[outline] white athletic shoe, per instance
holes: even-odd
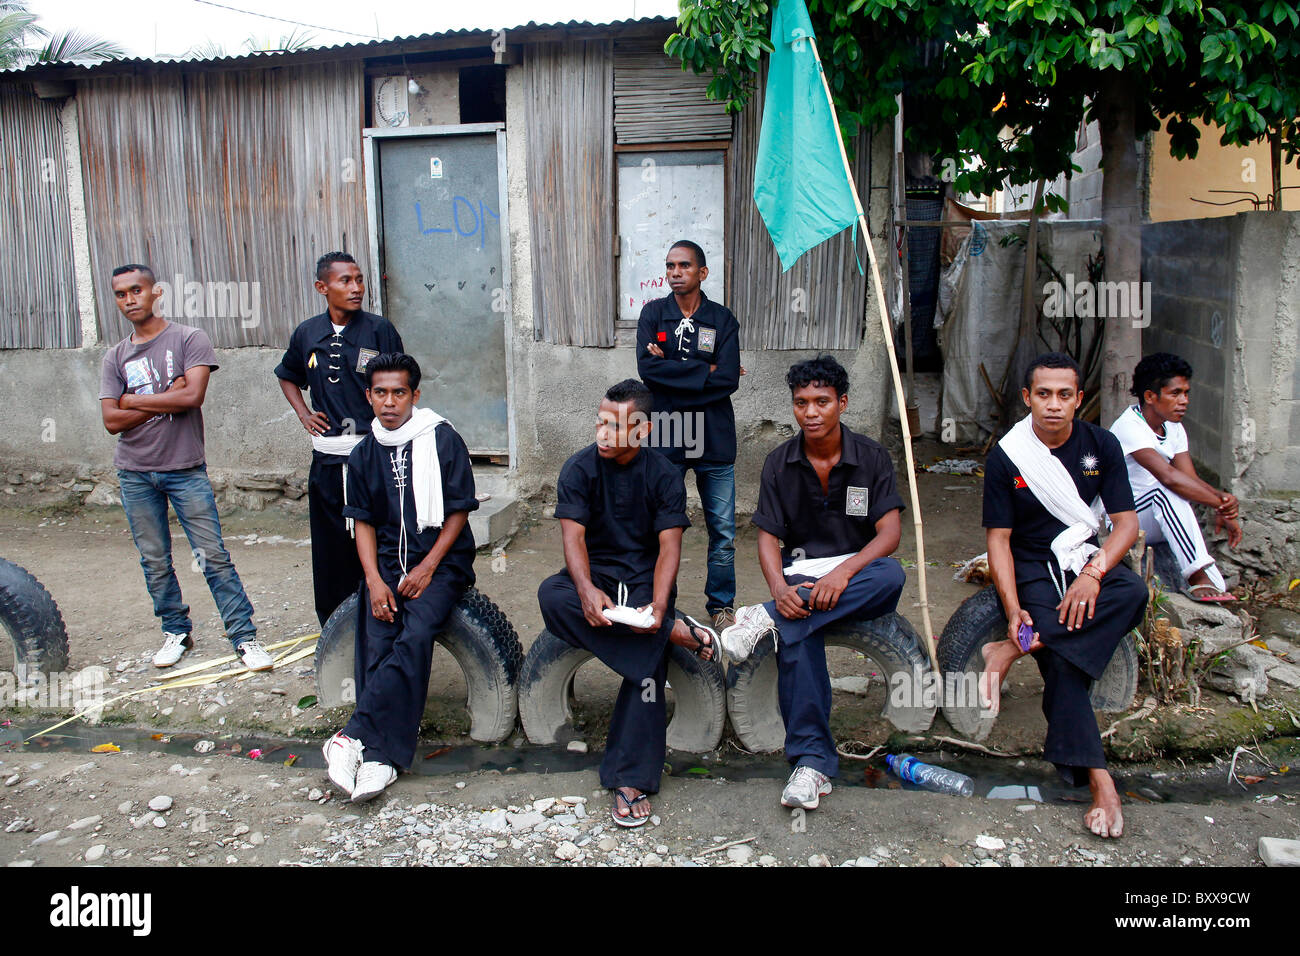
[[[728,658],[737,663],[742,662],[748,658],[760,640],[771,635],[776,648],[778,629],[762,603],[737,609],[735,613],[735,623],[723,630],[720,636],[721,647]]]
[[[362,754],[364,747],[360,741],[339,732],[326,741],[322,749],[327,765],[329,779],[350,797],[355,788],[358,769],[362,763]]]
[[[192,645],[192,640],[189,634],[174,633],[163,631],[165,640],[163,646],[157,651],[152,660],[155,667],[163,668],[172,666],[178,662]]]
[[[809,766],[798,766],[790,776],[782,794],[781,802],[784,807],[800,807],[807,810],[816,809],[819,804],[820,797],[829,794],[832,790],[830,779],[824,774]]]
[[[395,768],[386,763],[375,761],[363,762],[356,774],[356,782],[351,799],[354,803],[365,802],[377,796],[397,779],[398,774]]]
[[[249,639],[240,644],[237,650],[246,668],[252,671],[263,671],[272,669],[274,665],[273,659],[263,646],[255,639]]]

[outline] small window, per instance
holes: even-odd
[[[506,97],[505,76],[507,67],[503,65],[481,65],[460,68],[459,77],[460,122],[466,124],[495,122],[504,123],[506,119]]]

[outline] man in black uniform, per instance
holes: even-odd
[[[700,285],[708,276],[704,251],[695,242],[680,240],[671,247],[666,258],[666,277],[673,294],[645,304],[638,323],[637,340],[638,373],[653,392],[658,425],[657,444],[685,477],[687,469],[694,469],[709,539],[705,607],[718,631],[734,622],[735,576],[734,566],[736,429],[730,395],[737,390],[741,374],[738,323],[731,311],[705,297]]]
[[[312,439],[313,451],[308,488],[315,608],[322,627],[334,609],[356,590],[363,576],[348,524],[343,515],[343,471],[352,448],[369,433],[373,412],[365,394],[365,364],[379,353],[402,353],[403,343],[397,332],[385,318],[363,311],[364,278],[352,255],[331,251],[317,260],[315,290],[326,298],[327,310],[301,323],[292,334],[288,348],[275,371],[283,393]],[[309,389],[313,411],[308,409],[301,390]]]
[[[344,515],[355,521],[358,554],[364,573],[362,605],[364,639],[358,642],[356,708],[346,727],[323,746],[330,778],[357,802],[372,799],[396,779],[398,768],[411,766],[427,695],[434,638],[467,588],[474,583],[475,544],[468,523],[468,513],[478,507],[468,449],[451,424],[427,408],[418,408],[420,368],[413,358],[403,354],[381,354],[367,363],[368,395],[375,415],[371,431],[349,454]]]
[[[905,579],[901,564],[891,556],[900,543],[902,502],[889,455],[879,443],[853,432],[839,420],[847,405],[848,375],[832,356],[825,355],[793,365],[786,376],[800,433],[770,452],[762,470],[758,506],[751,520],[759,528],[758,558],[773,601],[738,609],[735,624],[720,635],[724,654],[736,661],[746,660],[763,637],[773,638],[777,651],[779,704],[786,730],[785,755],[793,770],[780,798],[783,806],[815,809],[832,788],[830,781],[838,772],[838,756],[829,724],[832,696],[822,629],[847,616],[866,621],[895,611]]]
[[[1093,801],[1083,820],[1095,835],[1118,838],[1124,830],[1118,794],[1106,767],[1103,747],[1089,697],[1091,682],[1100,677],[1123,636],[1140,622],[1149,595],[1141,579],[1121,561],[1136,539],[1139,526],[1121,445],[1112,433],[1074,417],[1083,400],[1079,367],[1069,355],[1049,352],[1036,358],[1027,370],[1021,395],[1031,413],[1008,432],[986,459],[983,508],[990,570],[1009,621],[1006,639],[983,645],[984,669],[980,676],[981,706],[997,713],[1000,687],[1011,664],[1026,653],[1032,653],[1044,680],[1042,708],[1048,724],[1043,758],[1054,763],[1068,786],[1090,785]],[[1103,507],[1114,528],[1102,547],[1097,545]],[[1026,652],[1017,639],[1022,623],[1034,632]]]
[[[690,648],[705,661],[712,658],[717,635],[692,619],[673,617],[682,530],[688,526],[684,481],[664,455],[643,446],[651,430],[652,396],[644,384],[631,378],[609,388],[599,407],[595,443],[572,456],[562,468],[557,484],[556,518],[561,522],[566,569],[544,580],[537,595],[547,629],[571,645],[588,649],[623,678],[611,722],[600,774],[601,785],[614,791],[611,818],[622,827],[644,825],[651,812],[647,794],[658,793],[666,746],[666,705],[664,689],[669,641]],[[620,606],[651,612],[645,627],[612,622],[603,611]]]

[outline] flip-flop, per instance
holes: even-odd
[[[706,648],[711,648],[713,653],[709,661],[718,661],[721,646],[718,635],[713,629],[701,624],[696,620],[688,615],[682,615],[682,619],[687,625],[691,637],[696,641],[696,645],[692,652],[702,660],[706,660],[701,656],[701,651]],[[708,642],[703,641],[697,631],[701,631],[710,638]]]
[[[1232,603],[1238,600],[1235,596],[1228,593],[1224,593],[1208,597],[1198,597],[1196,592],[1207,590],[1214,592],[1220,591],[1215,585],[1206,583],[1187,587],[1185,593],[1190,599],[1199,603]]]
[[[632,816],[632,809],[636,804],[648,800],[648,796],[643,793],[629,800],[620,788],[613,788],[614,804],[610,812],[611,817],[616,824],[625,828],[635,828],[643,825],[651,819],[649,815],[638,817]],[[620,801],[625,805],[628,811],[628,816],[620,816],[618,812],[618,805]]]

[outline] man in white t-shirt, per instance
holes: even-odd
[[[1242,539],[1237,500],[1231,493],[1214,488],[1197,476],[1190,455],[1186,433],[1181,423],[1188,407],[1192,369],[1184,359],[1169,353],[1157,353],[1143,358],[1135,368],[1131,392],[1139,401],[1125,410],[1110,428],[1122,445],[1141,529],[1146,532],[1147,543],[1168,542],[1186,582],[1189,595],[1197,601],[1222,603],[1236,600],[1226,589],[1226,583],[1208,550],[1192,503],[1204,504],[1215,508],[1215,531],[1226,530],[1230,547],[1235,549]]]

